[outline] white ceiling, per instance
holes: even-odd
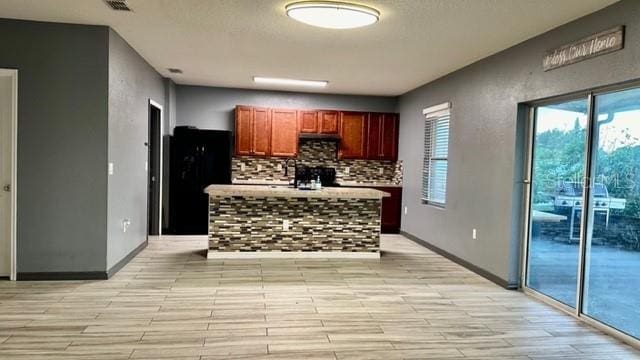
[[[285,15],[284,6],[292,0],[128,0],[132,13],[112,11],[102,0],[0,0],[0,17],[88,24],[109,25],[133,46],[158,72],[180,84],[251,88],[286,89],[282,87],[255,85],[252,80],[253,75],[305,79],[328,80],[330,85],[320,92],[377,95],[398,95],[515,44],[618,1],[615,0],[357,0],[381,11],[380,23],[368,27],[348,30],[332,30],[312,27],[292,20]],[[166,71],[169,67],[181,68],[185,73],[177,76]]]

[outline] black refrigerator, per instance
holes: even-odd
[[[170,145],[169,224],[169,232],[178,235],[203,235],[208,233],[208,197],[203,191],[210,184],[231,184],[232,133],[230,131],[202,130],[191,127],[176,127],[173,135],[170,139]]]

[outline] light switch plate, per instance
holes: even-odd
[[[344,173],[345,175],[349,175],[350,171],[350,167],[345,167],[344,169]]]
[[[114,173],[114,163],[110,162],[108,164],[108,173],[109,175],[113,175]]]
[[[404,208],[404,213],[406,216],[408,212],[408,208],[406,205]]]
[[[289,231],[290,225],[289,220],[283,220],[283,231]]]
[[[383,175],[384,174],[384,170],[381,166],[379,169],[379,175]]]
[[[240,168],[241,172],[244,172],[245,170],[245,165],[244,163],[240,163]]]
[[[262,166],[261,164],[257,164],[257,165],[256,167],[258,172],[262,171]]]
[[[277,164],[276,168],[277,172],[278,170],[279,172],[283,170],[282,164]]]
[[[477,230],[474,228],[472,231],[472,239],[475,240],[477,239]]]
[[[144,166],[145,172],[148,172],[148,161],[145,161],[145,165]]]

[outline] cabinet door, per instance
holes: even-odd
[[[375,189],[389,193],[391,196],[382,198],[381,221],[381,229],[383,233],[398,233],[401,225],[401,218],[402,188],[398,187],[381,187]]]
[[[301,133],[318,133],[318,111],[298,111],[299,123],[299,128]]]
[[[377,113],[369,113],[366,129],[366,158],[369,159],[376,160],[381,158],[382,139],[383,121],[383,114]]]
[[[399,131],[399,119],[397,114],[383,114],[381,123],[380,140],[380,155],[378,159],[396,161],[397,159],[397,155]]]
[[[235,113],[235,155],[251,155],[253,147],[253,140],[252,127],[253,109],[249,107],[237,106]]]
[[[365,158],[365,128],[367,113],[357,112],[340,112],[339,130],[341,139],[338,156],[345,159],[361,159]]]
[[[273,109],[271,115],[271,155],[276,156],[291,157],[296,156],[298,147],[297,114],[295,110],[289,110]]]
[[[261,156],[266,156],[270,154],[271,134],[271,121],[269,108],[253,108],[253,116],[252,139],[253,146],[252,155]]]
[[[338,134],[338,127],[339,113],[336,111],[321,111],[318,113],[319,133],[324,134]]]

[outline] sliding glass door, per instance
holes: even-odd
[[[525,273],[525,287],[549,298],[579,316],[590,318],[622,333],[640,339],[640,87],[611,92],[594,92],[583,98],[541,104],[533,108],[530,163],[530,186],[528,207],[529,217]]]
[[[640,339],[640,88],[595,96],[592,167],[592,184],[589,200],[589,217],[586,235],[583,310],[584,314]]]
[[[585,174],[587,113],[588,103],[586,98],[573,101],[541,106],[535,109],[531,184],[529,256],[526,286],[575,309],[577,298],[577,286],[579,255],[579,238],[582,209],[582,182]]]

